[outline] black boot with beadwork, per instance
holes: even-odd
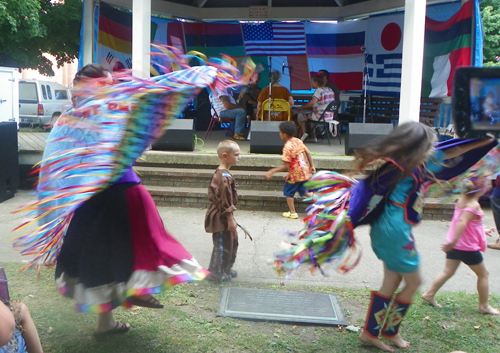
[[[370,337],[377,339],[384,322],[391,298],[383,296],[376,291],[372,291],[372,294],[370,304],[367,315],[365,325],[363,329]]]

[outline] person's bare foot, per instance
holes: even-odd
[[[403,340],[400,334],[398,333],[397,335],[393,336],[383,336],[383,337],[395,345],[399,348],[405,349],[410,347],[410,342]]]
[[[495,315],[499,315],[500,313],[500,311],[494,308],[489,305],[488,305],[485,307],[479,306],[478,310],[482,313],[484,314]]]
[[[379,339],[374,338],[370,336],[364,331],[363,330],[359,336],[359,340],[364,343],[372,345],[384,351],[389,352],[395,352],[395,350],[391,347],[383,342]]]
[[[426,295],[426,293],[423,293],[421,297],[423,300],[427,302],[431,305],[438,308],[442,308],[442,306],[436,302],[433,296]]]

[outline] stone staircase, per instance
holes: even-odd
[[[218,165],[218,159],[216,155],[199,155],[148,151],[135,169],[158,206],[177,207],[189,207],[207,209],[210,204],[207,197],[207,191],[209,183],[214,171]],[[266,170],[281,164],[280,156],[252,155],[244,155],[238,165],[230,169],[237,184],[239,194],[238,209],[254,211],[283,212],[288,209],[282,191],[286,173],[276,173],[270,181],[265,179]],[[450,220],[453,213],[453,204],[444,204],[439,200],[427,199],[424,204],[423,219]],[[350,158],[319,157],[314,159],[318,170],[329,170],[341,172],[348,170],[350,163]],[[297,212],[303,213],[308,204],[296,199],[296,206]]]
[[[136,170],[158,206],[208,208],[210,204],[207,197],[208,186],[215,169],[162,168],[154,167],[137,167]],[[288,209],[282,191],[286,173],[279,173],[270,180],[265,180],[265,171],[245,170],[231,170],[237,185],[239,198],[237,207],[241,210],[283,212]],[[302,202],[297,202],[297,212],[303,212],[306,205]]]

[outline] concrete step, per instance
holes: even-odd
[[[188,207],[204,209],[208,209],[210,202],[208,201],[207,188],[196,188],[155,186],[145,185],[146,189],[150,192],[157,206],[174,207]],[[238,189],[238,209],[243,210],[277,212],[283,212],[288,210],[285,198],[282,191],[250,190],[244,190]],[[424,202],[424,207],[422,219],[433,220],[450,220],[453,214],[454,206],[454,202],[446,203],[439,199],[426,199]],[[308,203],[296,200],[295,204],[297,212],[303,215]]]
[[[185,152],[151,151],[146,151],[136,165],[141,166],[177,168],[202,169],[214,170],[220,163],[216,153],[198,153],[196,154]],[[236,166],[232,167],[231,170],[247,170],[266,171],[271,168],[279,166],[283,163],[281,160],[281,155],[242,154],[242,157]],[[332,156],[323,156],[313,155],[313,159],[317,170],[330,170],[342,173],[351,169],[353,157],[347,156],[334,156],[332,152]]]
[[[176,168],[147,167],[139,166],[134,168],[140,177],[144,185],[159,186],[166,186],[192,188],[198,188],[207,189],[216,168],[210,169]],[[233,176],[239,190],[252,190],[275,191],[282,191],[286,175],[286,173],[276,173],[271,180],[265,180],[266,171],[244,170],[230,170]]]
[[[155,186],[145,185],[146,189],[150,192],[157,206],[174,207],[189,207],[207,209],[210,205],[208,198],[208,188],[192,188]],[[285,198],[281,191],[249,190],[244,190],[238,189],[238,201],[237,208],[241,210],[277,212],[283,212],[288,210]],[[303,213],[308,204],[302,201],[296,201],[296,206],[297,212]]]

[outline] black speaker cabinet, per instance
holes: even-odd
[[[174,151],[194,151],[195,142],[194,141],[194,136],[195,132],[194,127],[194,119],[176,119],[170,126],[163,136],[154,143],[152,147],[153,150]]]
[[[364,123],[349,123],[348,130],[345,139],[345,155],[352,155],[354,152],[354,150],[368,143],[371,143],[383,138],[389,134],[394,128],[392,124]]]
[[[0,203],[15,196],[19,183],[19,166],[18,147],[17,124],[16,122],[0,122]]]
[[[250,134],[250,153],[273,154],[281,154],[284,145],[284,141],[280,139],[279,132],[279,126],[281,122],[277,121],[254,121],[251,123]]]

